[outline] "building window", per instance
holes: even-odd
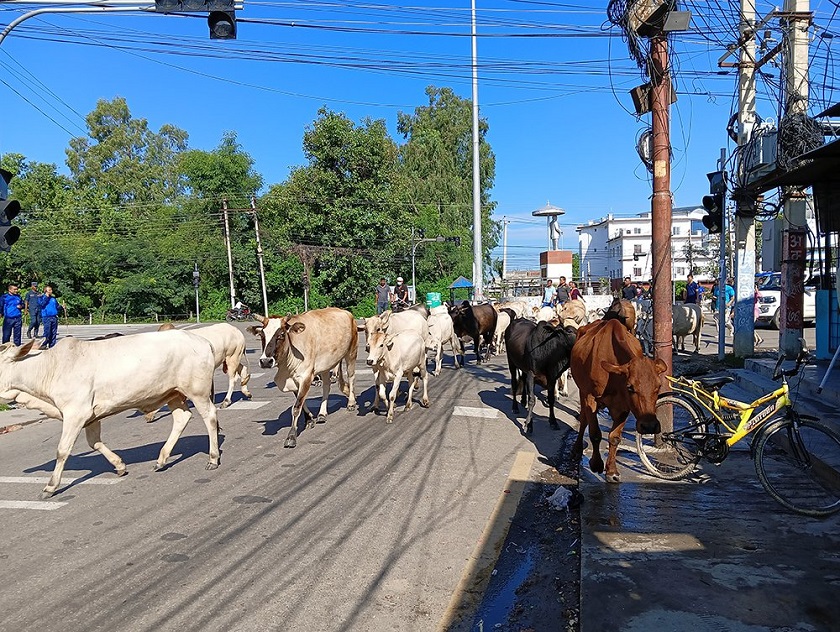
[[[642,248],[641,244],[635,244],[634,247],[634,254],[641,254],[642,250]]]
[[[642,272],[641,268],[635,267],[633,269],[633,273],[635,278],[640,278],[642,274]]]
[[[630,229],[625,229],[625,234],[627,234],[627,235],[631,234],[631,233]]]
[[[637,227],[633,229],[634,234],[641,234],[641,228]]]
[[[683,267],[680,267],[676,268],[676,274],[677,276],[681,276],[685,275],[685,268]]]
[[[672,229],[672,235],[679,235],[681,234],[681,230],[679,226],[673,226]]]

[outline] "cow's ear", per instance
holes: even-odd
[[[385,338],[385,342],[384,343],[385,345],[389,350],[393,348],[395,337],[395,335],[390,335]]]
[[[299,333],[305,330],[306,329],[306,325],[304,323],[300,322],[296,322],[289,327],[289,330],[293,333]]]
[[[667,365],[662,359],[658,358],[655,361],[655,366],[658,374],[666,373],[667,369]]]
[[[628,371],[628,365],[618,365],[612,364],[606,361],[602,360],[601,363],[601,368],[606,371],[612,374],[617,375],[627,375]]]
[[[42,339],[35,339],[22,346],[18,347],[11,343],[4,344],[0,349],[4,355],[7,355],[13,361],[17,361],[22,359],[32,352],[40,349],[42,343]]]
[[[380,319],[381,325],[384,328],[388,323],[390,319],[392,313],[391,310],[387,310],[380,315]]]
[[[262,334],[263,330],[263,326],[253,325],[246,328],[248,332],[255,336],[259,336]]]

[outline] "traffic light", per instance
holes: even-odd
[[[446,236],[445,241],[455,243],[456,247],[460,247],[461,243],[461,238],[458,236],[450,236],[452,237],[447,237]]]
[[[12,220],[20,213],[21,207],[18,200],[8,200],[8,185],[13,176],[10,172],[0,169],[0,200],[0,250],[9,252],[13,244],[17,242],[20,236],[20,228],[11,224]]]
[[[208,13],[208,25],[211,39],[236,39],[236,22],[234,0],[155,0],[155,11],[161,13]]]
[[[208,24],[210,31],[210,39],[236,39],[236,20],[234,11],[211,11],[208,17]]]
[[[724,193],[715,193],[713,194],[704,196],[702,202],[704,208],[708,214],[702,218],[702,222],[711,234],[721,233],[723,222],[724,198]]]
[[[425,233],[424,229],[420,228],[419,227],[416,231],[417,237],[419,239],[424,239],[425,237]]]

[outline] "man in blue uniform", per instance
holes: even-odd
[[[22,317],[22,312],[24,304],[19,294],[19,288],[17,284],[11,283],[8,287],[7,293],[2,295],[3,322],[2,331],[2,343],[8,343],[13,336],[15,346],[21,346]]]

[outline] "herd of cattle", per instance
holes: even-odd
[[[371,409],[387,403],[387,423],[392,423],[400,382],[404,376],[410,385],[405,410],[412,408],[414,390],[422,383],[421,406],[429,407],[427,353],[434,353],[434,375],[440,374],[443,345],[449,345],[456,369],[465,363],[464,340],[472,340],[477,364],[497,353],[506,354],[510,372],[514,414],[522,407],[528,407],[523,432],[532,433],[535,383],[545,388],[551,427],[558,427],[554,411],[555,395],[567,396],[566,373],[570,370],[580,392],[580,425],[574,452],[580,458],[585,431],[588,427],[594,450],[589,466],[596,473],[605,472],[599,450],[601,434],[596,415],[598,408],[607,407],[613,420],[605,475],[608,481],[617,481],[616,452],[625,421],[632,411],[640,433],[659,432],[654,408],[665,363],[647,358],[635,331],[647,318],[631,302],[617,299],[600,319],[587,311],[584,301],[574,300],[557,309],[535,309],[523,302],[444,305],[430,310],[419,304],[405,311],[367,318],[361,327],[350,312],[336,308],[317,309],[296,315],[256,317],[259,324],[247,329],[261,339],[260,367],[276,371],[274,382],[279,389],[296,394],[285,447],[295,448],[300,414],[306,415],[308,428],[326,419],[331,380],[335,378],[350,410],[356,410],[354,383],[360,331],[365,331],[367,362],[375,375],[375,398]],[[230,379],[221,407],[229,406],[237,379],[245,398],[252,397],[246,386],[250,378],[243,331],[226,323],[186,331],[164,325],[160,331],[126,335],[113,334],[96,340],[64,339],[52,349],[41,350],[39,339],[18,347],[10,343],[0,345],[0,395],[63,422],[54,471],[41,496],[50,497],[59,487],[65,463],[82,429],[91,448],[100,452],[122,477],[127,471],[124,462],[101,441],[101,419],[125,411],[137,409],[151,418],[165,404],[172,410],[173,426],[154,467],[162,469],[191,416],[188,399],[202,417],[209,436],[208,470],[220,466],[217,413],[213,400],[214,369],[221,367]],[[320,379],[323,394],[317,416],[304,404],[315,379]],[[679,314],[684,312],[674,305],[675,334]],[[690,323],[699,330],[702,313]]]

